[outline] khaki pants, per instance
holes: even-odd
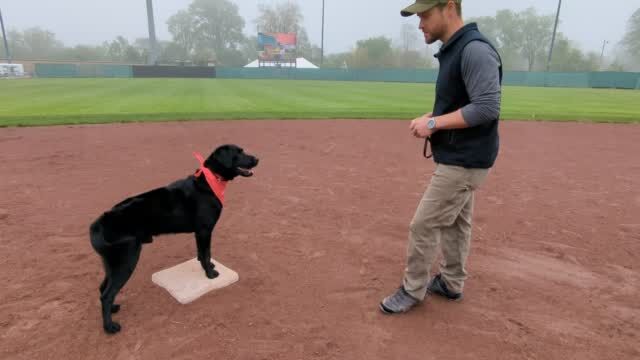
[[[410,225],[409,240],[407,252],[407,264],[403,281],[404,288],[412,296],[421,300],[425,297],[427,284],[431,277],[430,269],[437,255],[438,245],[442,246],[443,260],[440,267],[440,273],[449,290],[458,293],[462,292],[464,282],[467,277],[465,266],[470,247],[474,192],[484,181],[488,174],[489,169],[468,169],[461,167],[438,164],[433,175],[429,186],[420,202]]]

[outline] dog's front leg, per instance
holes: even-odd
[[[197,245],[198,259],[202,266],[206,275],[210,280],[215,278],[220,274],[214,269],[214,265],[211,261],[211,252],[210,248],[212,231],[209,229],[204,230],[200,230],[196,232],[196,239]]]

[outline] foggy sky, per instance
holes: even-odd
[[[83,0],[0,0],[0,5],[7,29],[23,30],[29,27],[39,26],[55,33],[65,45],[98,44],[121,35],[132,41],[136,38],[148,37],[145,0],[111,0],[105,1]],[[401,9],[413,0],[325,0],[325,54],[346,51],[358,40],[374,36],[385,35],[395,40],[399,38],[400,26],[405,21],[417,27],[417,17],[403,18],[398,14]],[[628,0],[605,3],[593,0],[563,0],[559,30],[577,43],[582,49],[600,52],[604,39],[609,41],[606,50],[610,50],[623,36],[628,18],[640,5],[640,0]],[[508,8],[518,11],[534,6],[539,13],[555,14],[558,0],[464,0],[463,5],[463,17],[494,15],[497,10]],[[167,19],[181,9],[186,9],[192,0],[154,0],[154,7],[157,38],[164,40],[171,40],[166,23]],[[304,16],[304,24],[312,43],[320,45],[322,0],[298,0]],[[239,6],[240,14],[245,20],[245,34],[250,35],[257,33],[254,21],[258,13],[257,5],[277,3],[283,0],[231,0]]]

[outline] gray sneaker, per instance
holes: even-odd
[[[427,286],[427,294],[433,294],[441,296],[453,301],[460,301],[463,297],[463,293],[455,293],[449,290],[446,284],[442,278],[442,274],[437,274]]]
[[[406,292],[402,286],[395,292],[395,293],[387,297],[381,302],[379,306],[381,311],[386,314],[393,314],[406,312],[419,303],[420,301],[416,299]]]

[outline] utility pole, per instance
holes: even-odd
[[[552,53],[554,45],[559,17],[561,6],[561,0],[558,1],[558,6],[554,27],[551,44],[549,51],[549,54],[547,62],[547,66],[546,68],[548,73],[550,66],[551,59],[552,57]]]
[[[150,54],[149,52],[148,63],[150,65],[154,65],[157,60],[157,50],[156,52],[157,47],[156,40],[154,19],[153,12],[153,3],[152,5],[153,0],[146,0],[148,21],[149,34]]]
[[[602,69],[603,62],[603,58],[605,47],[608,42],[607,40],[604,40],[603,43],[601,55],[600,60],[600,68]]]
[[[3,41],[4,39],[4,45],[8,63],[11,64],[12,60],[9,47],[4,25],[4,21],[3,21],[1,9],[0,10],[0,23],[2,31]]]
[[[320,62],[321,66],[323,64],[324,52],[324,33],[325,5],[325,0],[322,0],[322,22],[321,41],[321,57]]]

